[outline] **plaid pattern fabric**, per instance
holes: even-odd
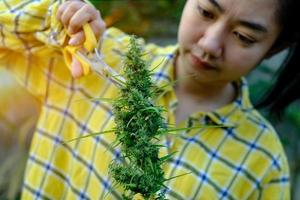
[[[0,5],[0,64],[13,72],[17,79],[42,102],[42,108],[36,131],[32,142],[23,185],[22,199],[121,199],[121,188],[114,186],[108,171],[108,165],[112,159],[120,158],[120,150],[111,146],[114,137],[113,133],[109,133],[87,138],[64,144],[62,142],[78,137],[114,128],[111,106],[108,102],[97,98],[101,97],[108,98],[116,98],[117,90],[115,86],[92,73],[78,80],[72,79],[62,57],[61,48],[65,39],[65,33],[55,19],[55,10],[62,1],[48,0],[1,0]],[[168,187],[166,190],[168,199],[206,199],[210,200],[219,199],[290,199],[289,171],[286,157],[278,137],[273,129],[252,106],[249,100],[246,81],[242,79],[237,85],[239,95],[234,102],[213,112],[197,112],[181,123],[179,127],[191,127],[205,124],[212,125],[223,125],[223,128],[209,128],[195,129],[161,138],[161,143],[167,147],[161,150],[161,156],[171,152],[177,152],[172,159],[164,167],[166,177],[170,178],[178,175],[187,174],[165,182]],[[171,85],[174,80],[173,58],[178,46],[171,46],[163,48],[153,45],[144,45],[147,60],[154,71],[153,79],[160,86],[169,84],[163,96],[157,99],[157,103],[165,107],[167,111],[165,115],[169,124],[175,124],[174,110],[176,110],[177,100]],[[108,64],[118,70],[122,68],[122,56],[126,50],[128,43],[128,36],[116,29],[111,28],[104,42],[102,51]]]

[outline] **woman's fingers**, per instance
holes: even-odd
[[[100,23],[96,20],[93,21],[89,23],[93,32],[94,32],[95,36],[97,39],[101,36],[105,29],[105,25],[104,23],[102,24]],[[80,30],[80,31],[72,35],[71,34],[71,39],[69,41],[69,45],[76,45],[74,46],[81,44],[85,41],[85,36],[83,30]]]
[[[69,3],[70,5],[71,1],[68,1],[59,6],[57,11],[56,16],[57,20],[61,21],[61,17],[63,13],[68,5]]]
[[[66,2],[59,6],[56,16],[59,21],[61,21],[64,26],[67,27],[71,18],[77,11],[78,10],[84,5],[84,3],[80,1],[66,1]]]
[[[63,23],[67,30],[67,31],[71,37],[69,44],[74,45],[79,45],[83,43],[85,39],[84,36],[82,28],[84,24],[89,23],[97,39],[101,36],[104,31],[106,26],[104,21],[101,17],[100,13],[97,9],[90,5],[80,1],[67,1],[60,6],[57,12],[57,18]]]
[[[88,22],[90,22],[96,20],[100,22],[100,20],[101,20],[99,11],[94,8],[93,6],[86,4],[79,9],[73,14],[71,20],[70,18],[70,23],[68,27],[68,31],[72,34],[78,31],[82,28],[82,26]]]
[[[94,20],[90,22],[90,25],[97,39],[99,39],[102,35],[103,33],[106,29],[106,25],[104,21],[101,17],[100,15],[100,19]]]

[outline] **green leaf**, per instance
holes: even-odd
[[[172,158],[172,156],[176,153],[178,152],[173,152],[169,154],[160,158],[160,160],[162,163]]]
[[[226,127],[228,126],[220,125],[205,125],[201,126],[194,127],[184,128],[178,128],[166,129],[166,132],[169,133],[183,131],[196,129],[207,128],[215,128]]]
[[[72,139],[67,141],[63,141],[62,144],[70,143],[71,142],[85,138],[90,137],[91,137],[103,134],[114,132],[117,130],[115,129],[111,130],[110,130],[99,132],[86,135],[75,138]]]
[[[182,174],[176,176],[170,177],[172,178],[165,179],[165,181],[168,181],[179,177],[187,175],[192,173],[193,172],[190,172]]]

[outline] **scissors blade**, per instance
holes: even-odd
[[[86,55],[78,51],[77,54],[86,62],[91,66],[92,70],[102,77],[107,79],[109,80],[118,86],[120,86],[124,84],[125,83],[125,79],[109,66],[103,59],[99,54],[97,49],[95,49],[95,53],[92,56],[92,58],[89,58],[88,55]]]

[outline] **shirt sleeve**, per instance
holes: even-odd
[[[43,99],[46,94],[47,83],[50,71],[55,67],[66,68],[64,72],[67,77],[65,79],[71,78],[70,74],[64,62],[62,54],[62,50],[68,36],[61,23],[56,18],[56,13],[58,6],[66,0],[41,0],[37,1],[27,0],[2,0],[0,3],[0,67],[4,67],[11,71],[19,83],[35,96]]]
[[[10,0],[5,0],[0,2],[0,19],[1,41],[0,43],[2,51],[9,50],[20,52],[33,53],[44,46],[58,47],[62,45],[66,39],[66,35],[61,24],[56,19],[56,12],[58,5],[64,2],[63,0],[42,0],[38,1]]]

